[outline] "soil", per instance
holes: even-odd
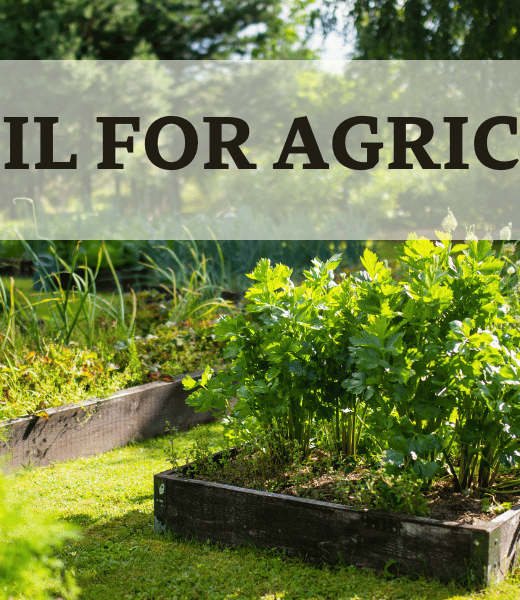
[[[452,483],[448,480],[443,480],[434,485],[431,491],[426,495],[430,512],[429,517],[435,519],[445,521],[453,521],[471,524],[477,521],[489,521],[496,517],[500,509],[482,511],[482,494],[478,491],[474,490],[464,494],[454,492]],[[508,501],[501,497],[499,502],[503,503]]]
[[[438,520],[470,524],[480,521],[488,521],[520,502],[518,486],[510,493],[485,494],[478,490],[473,490],[463,493],[454,492],[452,479],[448,475],[439,479],[426,491],[420,490],[418,482],[403,483],[386,475],[382,469],[374,465],[369,466],[339,461],[322,451],[314,450],[305,462],[291,461],[288,468],[288,461],[274,460],[265,453],[258,453],[251,455],[239,454],[233,459],[225,459],[218,464],[208,459],[187,470],[183,470],[186,476],[218,483],[342,504],[361,510],[368,508],[424,516]],[[501,480],[501,489],[507,488]]]

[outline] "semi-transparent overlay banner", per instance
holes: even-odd
[[[436,231],[450,229],[457,240],[471,232],[496,238],[511,224],[513,240],[520,238],[520,149],[517,120],[520,113],[520,67],[517,61],[169,61],[0,61],[0,238],[99,239],[359,239],[402,240],[412,233],[434,237]]]

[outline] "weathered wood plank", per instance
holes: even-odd
[[[49,464],[102,453],[127,444],[133,440],[141,440],[164,434],[167,421],[179,430],[185,430],[198,424],[211,422],[214,418],[210,412],[197,413],[184,402],[190,392],[185,391],[181,383],[183,376],[172,382],[155,382],[123,390],[106,399],[93,399],[81,404],[68,405],[46,410],[49,419],[31,416],[0,422],[0,468],[9,473],[28,465],[41,467]],[[201,372],[191,374],[195,379],[200,378]]]

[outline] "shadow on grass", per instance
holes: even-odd
[[[68,568],[74,568],[78,585],[82,588],[81,599],[110,600],[121,598],[130,598],[138,600],[170,600],[174,598],[185,600],[240,598],[279,598],[299,600],[300,598],[357,600],[407,598],[437,600],[446,600],[455,596],[462,598],[468,593],[456,586],[420,578],[415,580],[404,578],[388,579],[371,571],[343,565],[335,567],[305,563],[299,559],[285,557],[273,550],[264,550],[252,547],[242,548],[226,548],[199,541],[190,541],[178,536],[156,534],[153,528],[153,514],[132,509],[122,516],[101,523],[95,522],[86,515],[80,513],[74,521],[83,524],[84,537],[68,545],[61,555]],[[151,496],[141,496],[133,500],[147,499]]]
[[[90,515],[83,513],[78,513],[73,516],[67,519],[68,522],[76,525],[80,527],[83,532],[88,528],[93,526],[96,522],[96,519],[93,519]]]
[[[137,504],[143,502],[150,500],[153,500],[154,498],[153,492],[149,494],[144,494],[136,496],[129,498],[130,501]]]

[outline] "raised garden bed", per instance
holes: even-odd
[[[7,420],[0,423],[0,468],[8,473],[29,465],[37,467],[102,453],[127,444],[133,440],[142,440],[164,434],[168,423],[180,431],[188,429],[196,425],[210,422],[215,419],[211,412],[197,413],[184,402],[189,393],[183,389],[181,376],[170,382],[155,382],[123,390],[105,399],[92,399],[80,404],[71,404],[49,409],[39,414]],[[194,372],[193,377],[198,380],[201,374]]]
[[[487,585],[502,580],[516,562],[520,539],[520,505],[489,521],[465,524],[370,510],[356,510],[342,505],[214,483],[184,477],[191,465],[157,474],[154,478],[154,507],[156,532],[170,530],[192,538],[230,546],[253,545],[266,548],[275,548],[291,556],[300,556],[306,559],[331,563],[339,562],[402,574],[418,574],[467,583]],[[217,462],[222,456],[219,452],[212,459]]]

